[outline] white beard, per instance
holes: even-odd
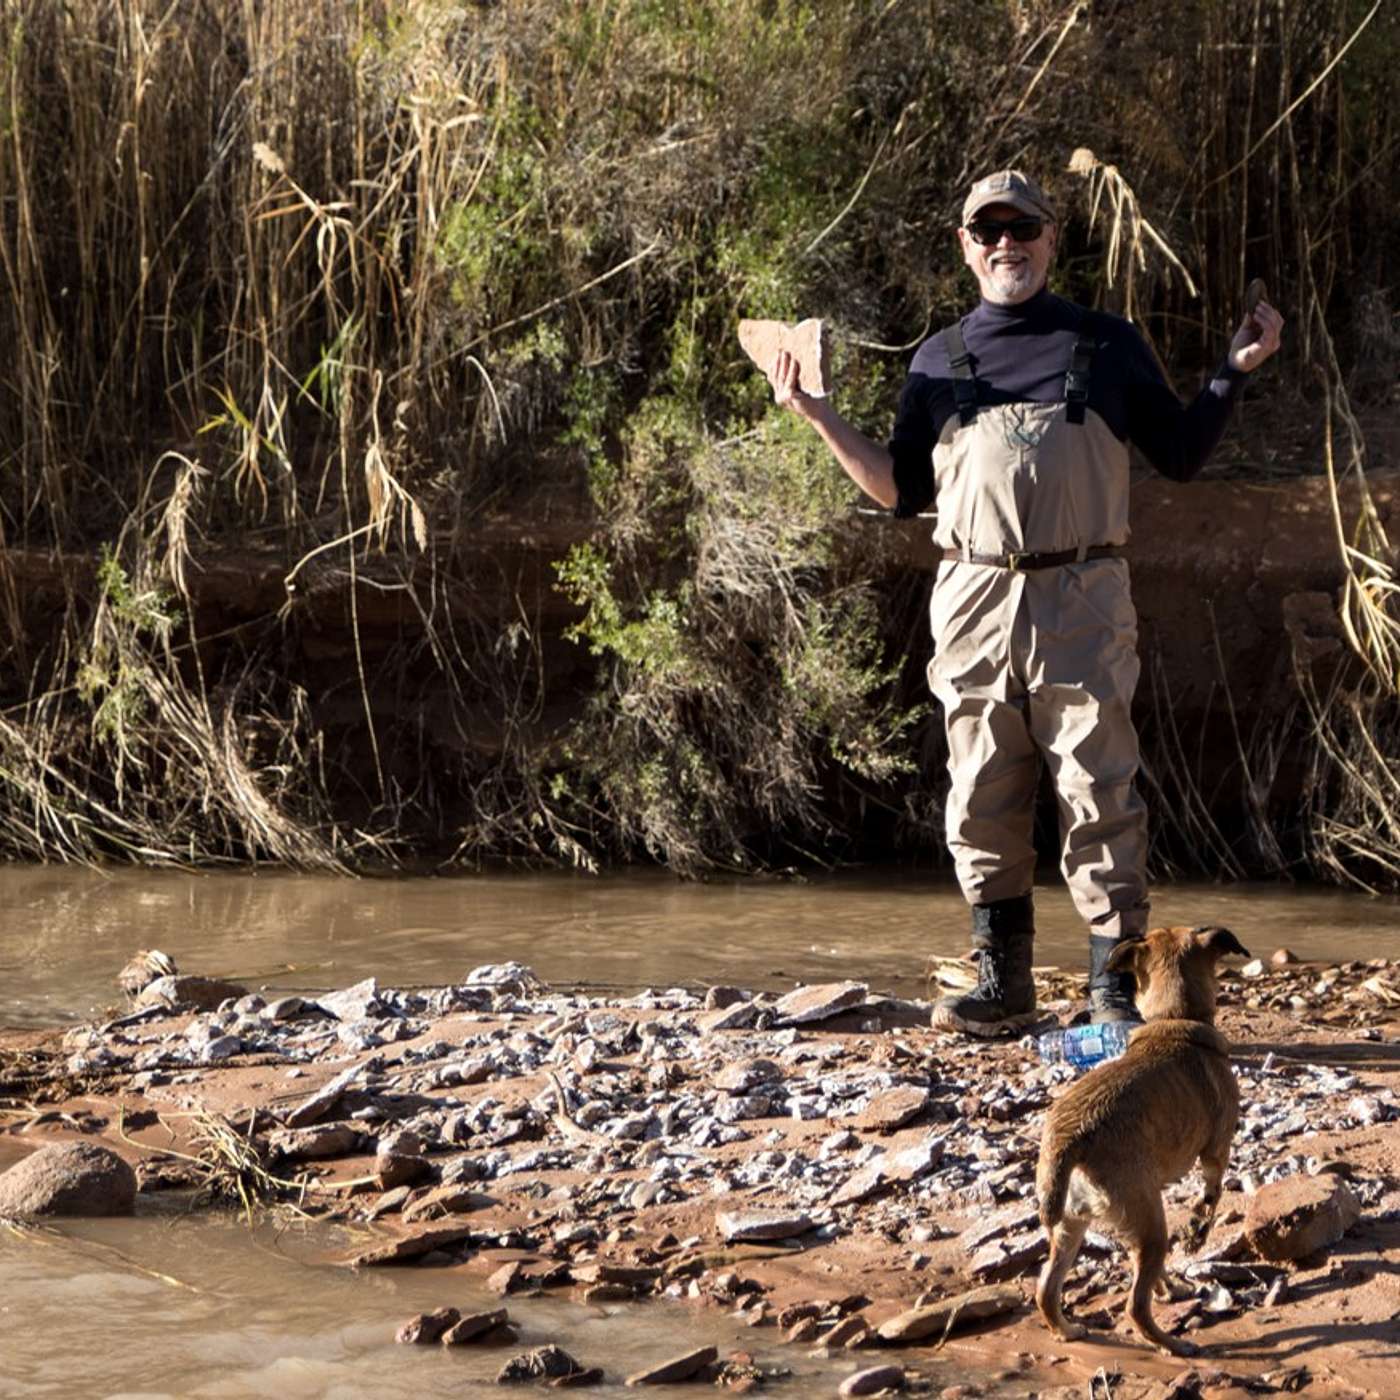
[[[988,300],[1002,304],[1015,304],[1025,300],[1039,290],[1036,271],[1029,259],[1018,262],[998,264],[989,269],[987,280],[989,287]]]

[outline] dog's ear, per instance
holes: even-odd
[[[1234,955],[1247,958],[1251,955],[1230,930],[1219,926],[1200,926],[1192,931],[1197,943],[1218,958],[1228,955]]]
[[[1128,972],[1135,972],[1139,954],[1147,946],[1143,937],[1130,937],[1119,942],[1110,952],[1104,966],[1106,971],[1117,973]]]

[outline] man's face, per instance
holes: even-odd
[[[1019,242],[1009,230],[1003,231],[991,246],[984,246],[964,227],[959,227],[958,234],[965,262],[977,278],[982,295],[987,301],[1003,305],[1013,305],[1027,300],[1041,290],[1045,283],[1056,246],[1056,229],[1053,223],[1044,220],[1039,238]],[[970,222],[974,225],[1010,224],[1030,217],[1011,205],[998,203],[983,207]]]

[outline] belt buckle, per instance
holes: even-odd
[[[1011,572],[1023,571],[1023,562],[1031,557],[1030,552],[1022,551],[1020,552],[1010,552],[1006,557],[1006,568]]]

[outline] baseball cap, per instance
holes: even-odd
[[[1007,204],[1028,215],[1053,221],[1057,218],[1053,202],[1043,188],[1035,181],[1018,169],[1006,169],[981,178],[972,187],[964,203],[962,211],[962,222],[965,226],[983,207],[997,203]]]

